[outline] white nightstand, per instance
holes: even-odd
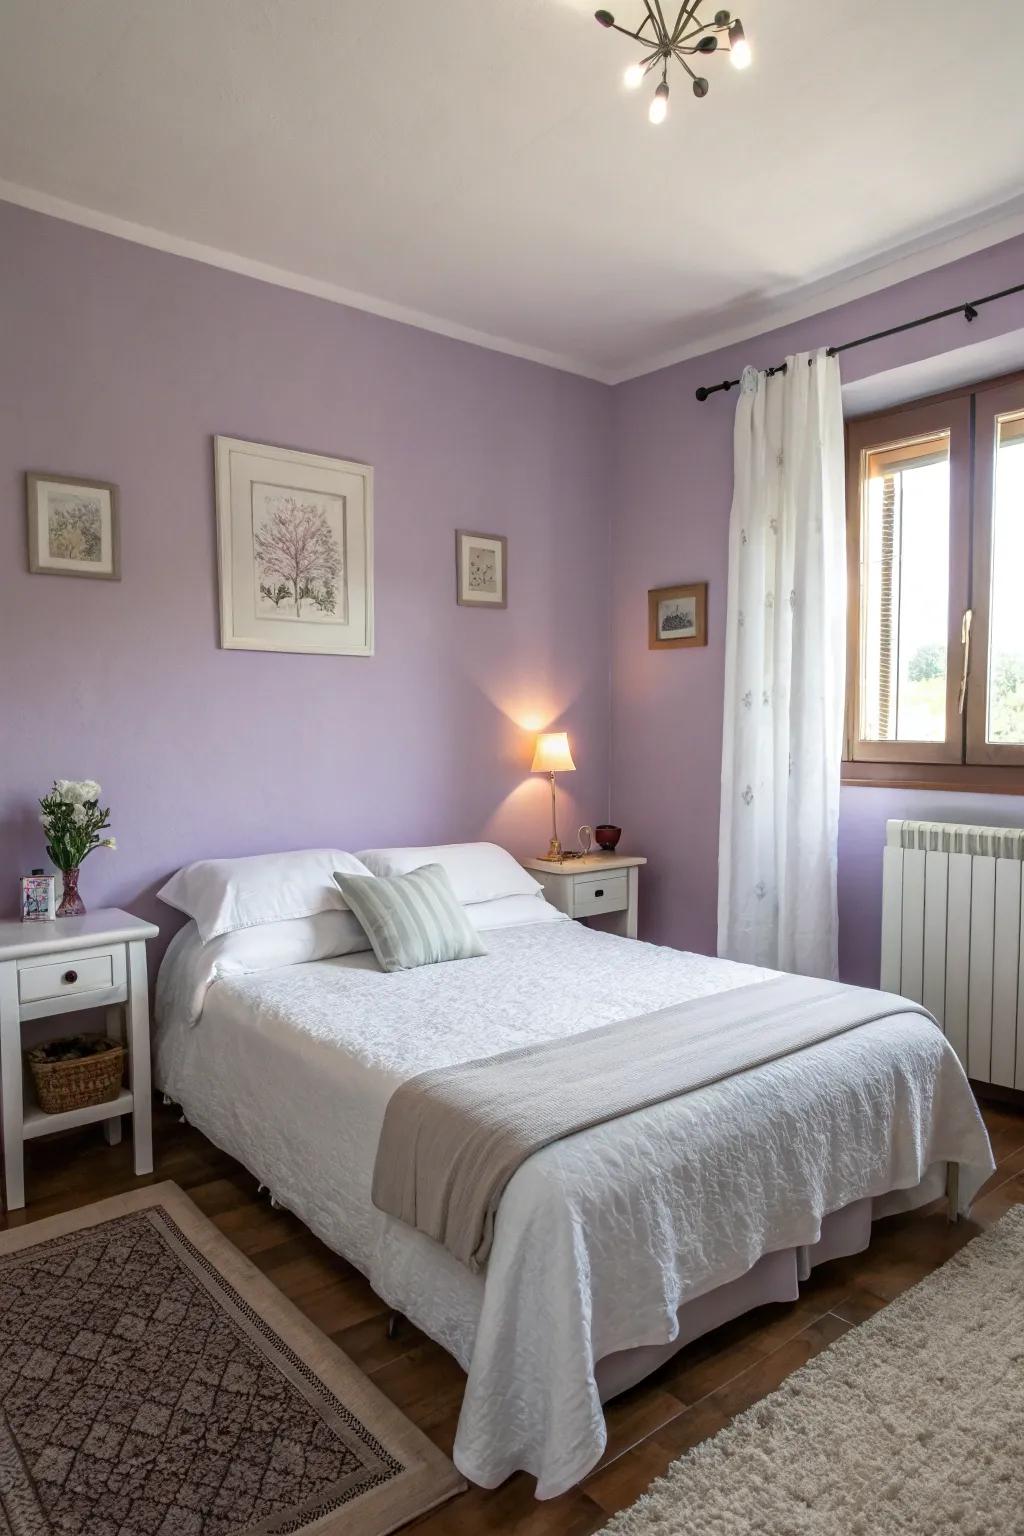
[[[636,939],[639,870],[647,861],[645,857],[611,854],[593,854],[559,863],[537,858],[522,860],[523,865],[541,882],[547,900],[571,918],[580,919],[607,914],[616,915],[616,921],[610,926],[623,937]]]
[[[110,1143],[120,1141],[122,1115],[133,1115],[134,1166],[137,1176],[152,1172],[152,1121],[146,941],[159,933],[157,927],[116,908],[48,922],[0,922],[0,1094],[7,1210],[24,1207],[23,1145],[26,1140],[71,1127],[102,1121]],[[116,1100],[78,1110],[48,1115],[37,1107],[23,1062],[22,1022],[94,1007],[107,1007],[107,1032],[122,1040],[121,1006],[125,1015],[129,1083]]]

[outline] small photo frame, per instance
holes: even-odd
[[[53,875],[34,874],[20,878],[20,909],[22,921],[28,922],[54,920],[56,911],[55,892],[55,879]]]
[[[457,604],[464,606],[477,606],[503,609],[507,607],[507,537],[456,530],[456,545]]]
[[[121,580],[118,487],[114,484],[70,475],[27,472],[26,479],[29,567],[30,573],[88,577],[111,580]]]
[[[653,589],[649,591],[649,649],[707,646],[707,582]]]

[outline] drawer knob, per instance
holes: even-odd
[[[604,892],[603,888],[595,889],[595,898],[600,898],[604,896]]]
[[[65,972],[62,979],[67,984],[74,984],[78,979],[78,973],[75,969],[70,969]]]

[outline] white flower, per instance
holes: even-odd
[[[101,787],[96,781],[89,779],[78,781],[62,779],[56,781],[56,793],[62,801],[75,805],[98,801],[101,791]]]
[[[100,845],[109,849],[116,850],[117,846],[116,838],[112,836],[101,840]]]
[[[88,812],[83,804],[77,803],[73,805],[72,814],[72,819],[75,825],[84,826],[88,818]]]

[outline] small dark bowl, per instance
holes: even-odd
[[[612,825],[604,824],[595,827],[595,839],[600,848],[607,853],[615,850],[621,837],[622,829]]]

